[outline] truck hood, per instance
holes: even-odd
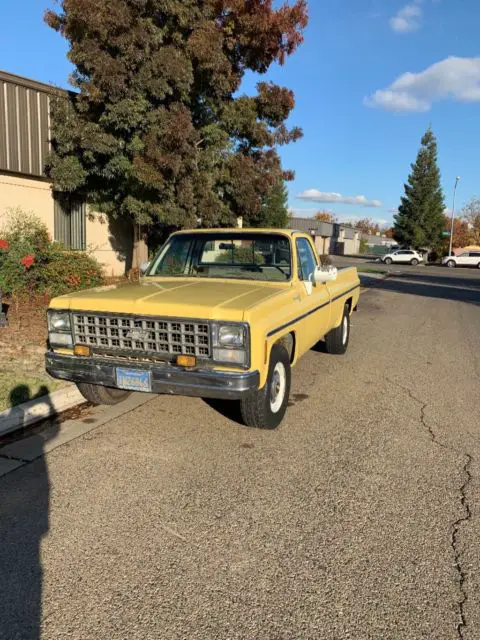
[[[112,285],[61,296],[52,300],[50,307],[83,311],[114,313],[140,316],[149,315],[183,318],[216,319],[242,321],[246,310],[284,292],[288,285],[283,283],[273,283],[215,280],[180,279],[145,280],[130,284]]]

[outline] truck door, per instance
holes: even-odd
[[[328,288],[325,284],[314,284],[313,275],[318,264],[317,256],[310,241],[306,238],[300,237],[296,241],[299,288],[299,314],[302,318],[297,327],[297,343],[300,355],[312,348],[328,331],[330,322],[330,294]]]

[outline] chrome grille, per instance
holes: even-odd
[[[188,320],[178,320],[147,318],[136,318],[124,316],[73,313],[73,320],[75,344],[87,345],[95,349],[109,352],[124,351],[139,353],[139,352],[171,356],[184,355],[191,355],[201,358],[207,358],[211,357],[210,346],[210,332],[208,323]]]

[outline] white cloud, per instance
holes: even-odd
[[[409,33],[418,30],[420,27],[420,19],[422,16],[422,10],[420,6],[420,0],[417,0],[410,4],[405,5],[395,16],[390,19],[390,25],[393,30],[398,33]]]
[[[432,65],[420,73],[405,72],[387,88],[378,90],[373,94],[365,99],[364,103],[370,107],[378,107],[388,111],[399,112],[426,112],[430,110],[434,102],[451,99],[461,102],[480,102],[480,57],[470,58],[450,57]]]
[[[309,189],[297,196],[298,199],[321,203],[334,203],[341,204],[356,205],[368,208],[379,208],[383,206],[382,202],[378,200],[368,200],[364,195],[352,196],[343,196],[342,194],[331,192],[324,192],[314,189]]]

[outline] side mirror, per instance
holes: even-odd
[[[140,267],[140,272],[142,275],[146,273],[150,267],[151,263],[149,262],[145,262],[147,263],[143,263]]]
[[[329,282],[332,282],[336,280],[338,276],[338,271],[336,267],[330,267],[327,269],[321,269],[317,267],[313,275],[313,279],[314,283],[319,284],[325,284]]]

